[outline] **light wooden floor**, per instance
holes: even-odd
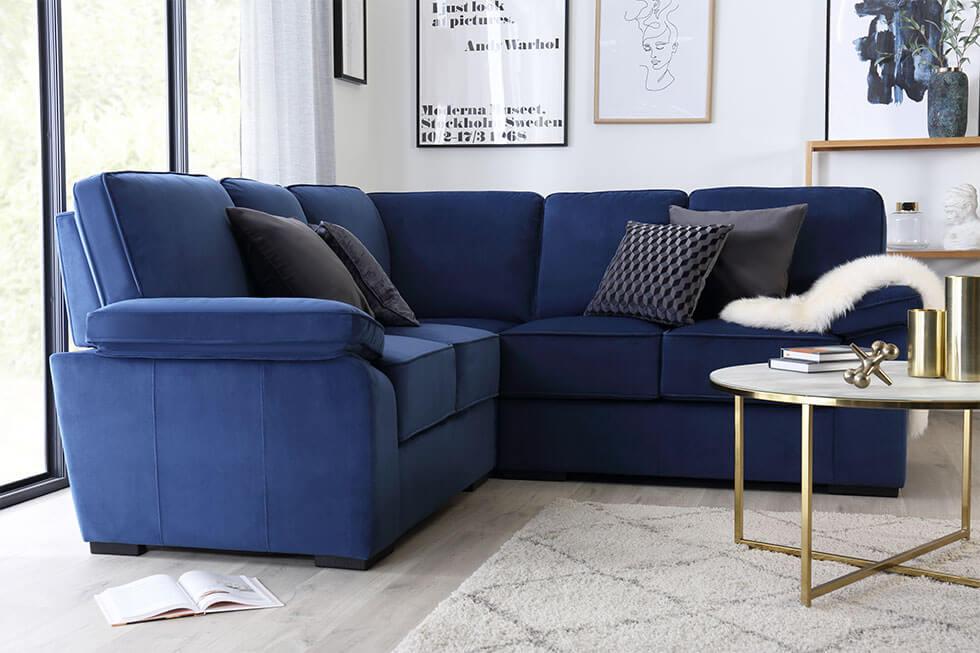
[[[204,553],[153,551],[139,558],[89,555],[76,526],[69,494],[65,491],[0,512],[0,651],[68,651],[113,650],[146,653],[157,651],[388,651],[544,505],[560,497],[614,503],[634,502],[676,506],[730,506],[731,490],[585,483],[558,483],[492,480],[473,494],[458,496],[452,504],[399,544],[394,553],[368,573],[317,569],[308,558],[232,556]],[[107,627],[91,596],[100,590],[155,573],[177,574],[195,568],[257,576],[287,604],[281,609],[175,620],[118,628]],[[958,415],[938,415],[924,438],[911,444],[908,486],[899,499],[816,496],[815,510],[959,518],[960,431]],[[791,492],[748,492],[749,509],[798,510],[798,495]],[[974,478],[974,500],[980,513],[980,478]]]

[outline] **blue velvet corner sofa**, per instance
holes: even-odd
[[[715,319],[670,330],[636,319],[582,316],[630,220],[666,223],[669,205],[731,210],[809,204],[790,274],[790,291],[805,291],[825,270],[854,258],[884,251],[883,202],[873,190],[838,188],[739,188],[583,193],[464,192],[364,193],[352,187],[300,185],[289,189],[242,179],[216,181],[204,176],[127,172],[97,175],[75,185],[75,212],[58,216],[57,231],[73,339],[80,350],[52,356],[51,364],[60,425],[79,524],[94,553],[140,554],[147,545],[314,555],[318,565],[365,569],[390,550],[398,537],[492,472],[525,478],[586,474],[715,480],[731,479],[733,465],[732,402],[709,386],[708,375],[713,368],[767,360],[785,346],[885,339],[906,346],[905,316],[921,299],[907,287],[874,292],[826,333],[797,334],[745,328]],[[321,300],[251,297],[250,283],[224,211],[234,205],[307,220],[337,222],[359,236],[424,322],[421,327],[386,328],[350,305]],[[817,409],[814,474],[817,484],[871,493],[894,493],[904,484],[906,459],[905,415],[898,412]],[[799,480],[798,410],[751,403],[747,409],[747,479],[769,483]]]

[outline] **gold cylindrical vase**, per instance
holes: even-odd
[[[948,380],[963,382],[980,382],[980,276],[947,276],[946,281],[946,353],[946,363],[945,376]]]
[[[908,374],[913,377],[928,378],[940,378],[944,376],[946,359],[945,341],[946,337],[946,311],[933,309],[916,309],[908,311]]]

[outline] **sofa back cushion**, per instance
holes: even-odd
[[[645,190],[584,193],[560,193],[549,196],[545,203],[540,268],[537,290],[536,318],[583,315],[625,233],[627,221],[658,224],[668,224],[670,205],[687,206],[687,197],[684,192],[671,190]]]
[[[102,305],[142,297],[229,297],[250,295],[247,274],[224,210],[233,205],[229,195],[218,182],[205,176],[164,173],[119,172],[99,174],[76,183],[74,189],[76,223]]]
[[[523,322],[531,318],[544,198],[536,194],[523,192],[420,192],[416,193],[377,193],[370,196],[377,207],[390,239],[392,280],[419,317],[485,318]]]
[[[56,217],[56,233],[61,271],[65,293],[72,339],[76,346],[82,347],[90,345],[87,334],[87,318],[88,314],[102,307],[92,276],[79,234],[74,213],[62,213]]]
[[[288,188],[300,202],[309,222],[314,225],[324,222],[338,224],[354,234],[371,253],[390,276],[391,270],[388,237],[376,207],[364,192],[357,188],[347,186],[293,185]]]
[[[789,272],[789,294],[805,292],[824,273],[839,265],[863,256],[878,254],[885,252],[886,220],[883,202],[879,194],[872,189],[828,187],[770,188],[732,187],[700,190],[691,193],[689,208],[702,211],[711,210],[734,211],[770,208],[800,204],[808,204],[807,215],[799,234]]]
[[[251,209],[278,216],[293,218],[303,221],[307,221],[304,211],[296,197],[289,191],[281,186],[242,178],[225,178],[220,182],[231,198],[236,207]]]

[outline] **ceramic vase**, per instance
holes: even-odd
[[[933,74],[929,83],[928,94],[928,133],[931,138],[963,137],[966,133],[967,127],[969,92],[969,78],[964,72],[956,68],[939,68]]]

